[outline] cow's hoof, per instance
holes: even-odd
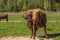
[[[35,39],[35,37],[32,38]]]
[[[46,39],[49,39],[48,35],[47,37],[46,35]]]
[[[32,38],[32,37],[33,36],[29,37]]]

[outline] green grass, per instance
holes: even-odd
[[[18,20],[23,21],[24,21],[24,19],[22,15],[17,15],[19,14],[15,15],[9,15],[9,20],[12,21],[20,21]]]
[[[30,35],[31,31],[26,27],[26,23],[24,22],[19,22],[21,23],[17,22],[16,23],[14,22],[1,22],[0,25],[0,37],[5,36],[26,36]],[[55,40],[60,39],[60,34],[59,36],[60,32],[60,23],[54,22],[56,23],[47,23],[47,30],[48,34],[50,34],[51,38],[52,36],[54,40],[55,38]],[[37,31],[37,36],[43,36],[44,34],[42,27],[41,29],[40,27]],[[54,36],[55,36],[55,37],[54,38]]]
[[[59,22],[56,22],[52,23],[47,23],[47,28],[48,34],[50,34],[53,39],[54,37],[54,40],[56,40],[60,39],[60,23]]]
[[[47,19],[50,20],[58,20],[56,21],[60,20],[60,12],[47,12],[46,16],[47,14]]]
[[[2,23],[4,22],[0,23],[0,36],[19,36],[24,35],[28,35],[29,31],[25,26],[27,25],[23,22],[18,23],[20,22],[17,23],[16,21],[16,23],[12,22],[8,23],[10,22],[6,23]]]
[[[7,36],[26,36],[30,35],[31,31],[26,27],[26,23],[24,22],[0,22],[0,37]],[[55,40],[60,40],[60,22],[47,22],[47,31],[50,37],[51,37]],[[18,14],[20,15],[9,15],[9,21],[25,21],[25,20],[22,16],[22,14]],[[55,13],[55,14],[50,13],[48,14],[47,12],[47,16],[48,20],[55,20],[59,21],[60,19],[60,14],[59,13]],[[37,30],[37,36],[41,36],[39,35],[43,36],[44,34],[43,30],[44,29],[40,28]],[[42,40],[43,40],[43,39],[42,38]]]

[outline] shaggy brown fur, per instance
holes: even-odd
[[[25,14],[24,12],[24,17],[27,21],[27,27],[31,29],[32,33],[31,34],[31,39],[33,37],[35,39],[37,29],[40,27],[43,27],[46,38],[48,38],[46,30],[46,24],[47,20],[46,15],[44,11],[45,10],[39,9],[35,9],[33,10],[28,10]]]
[[[1,20],[2,19],[6,19],[7,23],[8,21],[8,14],[4,13],[6,14],[3,13],[1,14],[0,15],[0,22]]]
[[[33,10],[30,10],[26,11],[23,15],[23,16],[26,20],[31,19],[32,14]]]

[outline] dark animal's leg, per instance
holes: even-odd
[[[31,31],[31,39],[33,35],[33,29],[31,29],[32,33]]]
[[[33,34],[33,29],[30,31],[32,31],[31,35],[31,39],[33,37],[35,39],[33,36],[36,36],[37,27],[34,33]]]
[[[33,39],[35,39],[36,33],[37,27],[36,29],[36,25],[37,24],[33,23]]]
[[[41,21],[43,25],[43,30],[47,39],[49,39],[46,29],[46,22],[45,24],[43,20],[41,20]]]
[[[8,23],[8,17],[7,15],[6,20]]]
[[[27,22],[27,26],[31,31],[31,39],[33,35],[33,31],[31,22]]]
[[[1,22],[1,18],[0,20]]]
[[[46,38],[49,39],[46,29],[46,24],[43,28],[45,35]]]

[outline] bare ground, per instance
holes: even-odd
[[[37,38],[35,39],[33,39],[28,36],[22,36],[18,37],[1,37],[0,40],[40,40],[40,38],[35,37]],[[51,39],[46,39],[44,37],[43,40],[54,40],[50,38]],[[42,39],[41,39],[41,40],[42,40]]]
[[[54,20],[49,20],[46,22],[60,22],[60,21]],[[27,22],[25,21],[21,21],[17,20],[19,21],[15,20],[17,21],[7,21],[10,22]],[[3,22],[7,22],[5,21],[0,21]]]

